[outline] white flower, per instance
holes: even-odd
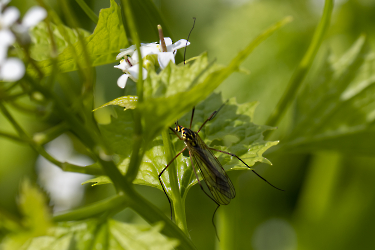
[[[16,58],[7,58],[8,49],[16,40],[16,35],[22,42],[26,42],[30,39],[28,33],[29,29],[33,27],[45,18],[47,14],[46,10],[40,7],[33,7],[27,12],[22,20],[21,24],[16,23],[20,16],[20,12],[17,8],[12,6],[5,8],[6,4],[10,3],[10,0],[0,0],[0,80],[11,81],[16,81],[22,78],[25,72],[25,67],[23,63],[20,59]]]
[[[177,50],[191,44],[186,39],[182,39],[173,44],[171,38],[167,37],[164,40],[168,51],[163,52],[161,44],[153,43],[141,44],[140,49],[143,61],[142,73],[143,79],[146,79],[148,73],[146,69],[148,66],[156,64],[152,62],[151,54],[157,56],[157,61],[160,68],[163,69],[167,66],[169,62],[175,63],[175,55]],[[121,49],[121,51],[116,57],[116,59],[125,58],[120,61],[120,64],[113,67],[121,69],[125,73],[118,79],[117,84],[120,88],[124,88],[129,77],[136,82],[138,80],[139,66],[139,61],[138,52],[136,52],[135,44],[126,49]]]

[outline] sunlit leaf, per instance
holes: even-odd
[[[46,60],[51,57],[52,46],[49,33],[45,22],[41,22],[31,30],[32,44],[30,48],[30,54],[32,58],[38,61]],[[68,45],[68,43],[55,24],[51,24],[51,29],[53,34],[57,52],[59,55]],[[65,26],[60,27],[64,30],[64,34],[69,37],[69,42],[73,44],[78,41],[78,35],[76,31]],[[89,37],[90,33],[82,29],[79,29],[80,34],[84,37]]]
[[[106,9],[102,9],[99,14],[99,21],[93,33],[84,39],[85,49],[90,56],[91,66],[96,66],[116,62],[116,56],[121,48],[127,48],[128,44],[122,23],[121,12],[120,8],[114,0],[111,0],[111,7]],[[59,72],[67,72],[77,70],[80,63],[84,64],[85,66],[82,45],[79,41],[74,44],[74,48],[68,47],[57,57]],[[48,76],[52,71],[53,66],[51,60],[44,60],[38,64],[42,71]],[[76,57],[80,60],[77,62]]]
[[[178,245],[178,241],[173,239],[169,239],[159,233],[162,228],[162,224],[158,224],[154,226],[128,224],[112,220],[101,221],[92,219],[84,222],[73,222],[61,223],[56,227],[50,230],[49,235],[34,238],[22,249],[27,250],[51,250],[49,249],[60,250],[75,249],[79,250],[92,249],[99,250],[103,249],[124,250],[130,249],[151,250],[173,249]]]
[[[126,109],[135,109],[138,98],[137,96],[122,96],[104,104],[97,108],[92,111],[95,111],[102,108],[107,106],[114,105],[122,107]]]

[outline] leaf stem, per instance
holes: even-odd
[[[9,132],[0,131],[0,136],[5,137],[12,140],[19,142],[25,142],[27,143],[28,141],[22,138],[21,138],[18,136],[8,133]]]
[[[83,0],[76,0],[76,1],[78,4],[83,10],[90,19],[96,24],[98,23],[98,17],[93,11]]]
[[[295,97],[309,69],[323,40],[325,34],[329,26],[331,15],[333,8],[333,0],[326,0],[324,8],[322,17],[316,29],[309,47],[297,68],[293,74],[290,80],[287,88],[277,105],[275,109],[267,121],[266,124],[270,126],[274,126],[278,124],[290,105],[295,99]],[[267,135],[268,138],[271,134],[272,130]]]
[[[176,166],[175,161],[170,164],[167,170],[169,176],[169,180],[171,188],[172,197],[171,197],[173,209],[174,211],[175,221],[178,227],[190,238],[189,232],[187,227],[185,209],[185,202],[182,200],[178,180]],[[163,130],[162,133],[163,145],[164,143],[166,161],[169,162],[176,154],[172,144],[168,130]]]
[[[111,197],[89,205],[82,208],[80,208],[60,214],[55,215],[53,218],[54,222],[66,221],[81,220],[95,216],[104,212],[106,212],[109,210],[113,210],[121,207],[123,208],[125,207],[127,203],[123,195],[117,195],[112,197]]]
[[[69,127],[67,123],[65,122],[61,122],[61,123],[45,131],[36,133],[33,135],[33,139],[35,142],[36,143],[40,145],[43,145],[51,141],[59,136],[69,129]]]
[[[17,140],[21,141],[26,142],[38,153],[46,159],[63,170],[66,171],[82,173],[96,175],[102,174],[101,169],[96,166],[96,164],[91,165],[87,167],[79,166],[65,162],[61,162],[55,159],[54,157],[47,153],[43,147],[30,138],[22,128],[12,116],[4,105],[0,101],[0,109],[4,115],[9,121],[13,126],[19,134],[19,138]],[[6,137],[13,139],[17,138],[10,135]]]
[[[218,213],[217,218],[219,229],[220,244],[217,245],[217,249],[226,250],[236,249],[240,249],[241,247],[238,242],[238,238],[241,233],[238,228],[238,226],[241,222],[242,218],[241,217],[242,213],[240,203],[240,199],[234,199],[228,206],[224,206],[220,207]],[[230,177],[234,186],[238,187],[238,178],[240,174],[239,171],[234,171],[235,173],[231,173]],[[236,196],[239,196],[238,192]]]
[[[138,173],[139,168],[141,159],[144,154],[140,152],[143,142],[143,133],[141,120],[142,118],[141,113],[139,109],[134,109],[134,129],[133,152],[130,161],[128,170],[125,177],[128,182],[131,184],[136,177]],[[139,61],[139,73],[137,83],[137,88],[138,104],[141,104],[143,101],[143,78],[142,74],[143,64],[142,57],[140,49],[140,40],[137,32],[137,28],[134,19],[131,6],[129,0],[121,0],[123,13],[126,19],[130,32],[131,38],[132,38],[137,50]]]

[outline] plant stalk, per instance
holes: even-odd
[[[185,210],[185,203],[181,197],[177,173],[177,165],[175,164],[176,160],[170,164],[167,170],[169,176],[169,180],[171,188],[172,197],[170,197],[172,204],[175,218],[175,222],[178,227],[190,238],[189,232],[187,226]],[[176,154],[168,132],[168,130],[163,130],[162,135],[163,142],[165,150],[166,162],[169,162]]]
[[[313,61],[322,42],[330,23],[330,20],[333,8],[333,0],[326,0],[324,8],[322,17],[316,29],[309,47],[297,68],[293,74],[290,80],[287,88],[277,105],[273,112],[266,122],[267,125],[272,126],[276,126],[280,121],[283,116],[293,101],[294,101],[300,87],[310,68]],[[267,138],[271,135],[272,131],[267,134]]]

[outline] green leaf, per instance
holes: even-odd
[[[20,194],[18,201],[19,210],[23,216],[23,220],[22,222],[23,228],[16,231],[9,235],[5,239],[2,245],[2,250],[17,250],[31,238],[39,236],[46,234],[48,229],[52,226],[52,222],[51,215],[49,209],[46,205],[47,201],[43,193],[35,186],[31,185],[29,181],[25,180],[22,184]]]
[[[119,52],[121,48],[129,47],[122,23],[121,11],[117,4],[114,0],[111,0],[111,4],[110,8],[102,9],[99,14],[99,21],[92,35],[89,36],[84,39],[85,48],[89,53],[91,64],[91,66],[96,66],[116,62],[116,56]],[[59,72],[67,72],[77,70],[79,64],[85,65],[82,44],[78,41],[72,46],[75,48],[68,47],[57,57]],[[45,60],[38,63],[39,66],[43,72],[47,75],[51,74],[53,66],[53,62],[50,60]],[[75,61],[77,57],[79,61]]]
[[[235,99],[230,99],[218,114],[213,121],[207,123],[200,133],[206,144],[217,149],[227,151],[235,154],[245,161],[249,166],[253,166],[257,162],[271,163],[261,155],[269,148],[277,144],[277,141],[272,142],[263,140],[263,132],[272,128],[267,126],[257,125],[252,122],[254,113],[257,103],[254,102],[238,105]],[[161,137],[157,137],[147,148],[136,179],[134,183],[154,187],[162,190],[158,177],[158,175],[171,159],[166,159]],[[188,190],[191,186],[197,183],[194,172],[191,167],[190,158],[182,155],[176,158],[178,178],[179,180],[181,197],[186,198]],[[203,122],[216,110],[223,104],[223,102],[220,94],[213,94],[196,107],[193,125],[192,129],[197,131]],[[249,169],[235,158],[233,159],[228,155],[213,151],[226,170],[246,170]],[[84,182],[98,185],[112,183],[107,176],[101,176]],[[168,170],[162,176],[162,180],[169,195],[171,191],[169,183]],[[179,119],[179,124],[186,126],[190,125],[191,112]],[[170,134],[174,139],[174,145],[178,152],[183,149],[184,145],[174,134]],[[129,158],[125,158],[119,166],[122,173],[125,173],[129,163]]]
[[[126,109],[135,109],[138,98],[137,96],[122,96],[104,104],[97,108],[92,111],[95,111],[102,108],[107,106],[114,105],[122,107]]]
[[[120,250],[134,249],[145,250],[173,249],[178,245],[178,241],[174,239],[169,239],[159,233],[162,228],[162,224],[158,224],[153,226],[128,224],[109,219],[105,221],[95,220],[93,219],[81,222],[69,222],[61,223],[56,227],[50,230],[48,235],[34,238],[27,243],[23,248],[25,250],[63,250],[74,249],[81,250],[92,249],[99,250],[103,249]]]
[[[111,151],[119,155],[122,159],[130,156],[131,150],[132,150],[134,127],[134,122],[132,112],[131,110],[126,110],[124,113],[123,109],[119,110],[118,107],[116,110],[117,118],[111,117],[111,122],[106,125],[99,125],[99,128],[103,139],[104,139]]]
[[[45,22],[41,22],[30,31],[32,40],[32,44],[30,48],[30,54],[33,59],[39,61],[46,60],[51,57],[51,52],[52,50],[50,38],[48,31],[47,26]],[[56,46],[57,52],[59,54],[68,46],[68,42],[67,42],[57,26],[51,23],[51,28]],[[76,43],[78,40],[78,35],[76,31],[69,28],[65,26],[60,27],[63,29],[65,34],[68,38],[70,43]],[[79,31],[83,37],[89,37],[90,33],[80,28]]]
[[[373,154],[371,148],[375,147],[375,142],[367,139],[375,135],[375,115],[374,111],[375,105],[375,69],[374,65],[375,57],[373,52],[370,53],[366,44],[364,36],[361,36],[348,51],[348,52],[335,62],[330,61],[331,56],[327,53],[325,61],[317,75],[303,90],[299,96],[296,107],[295,120],[295,126],[290,135],[288,143],[285,145],[284,150],[302,151],[327,150],[339,150],[345,152],[352,152],[363,154]]]

